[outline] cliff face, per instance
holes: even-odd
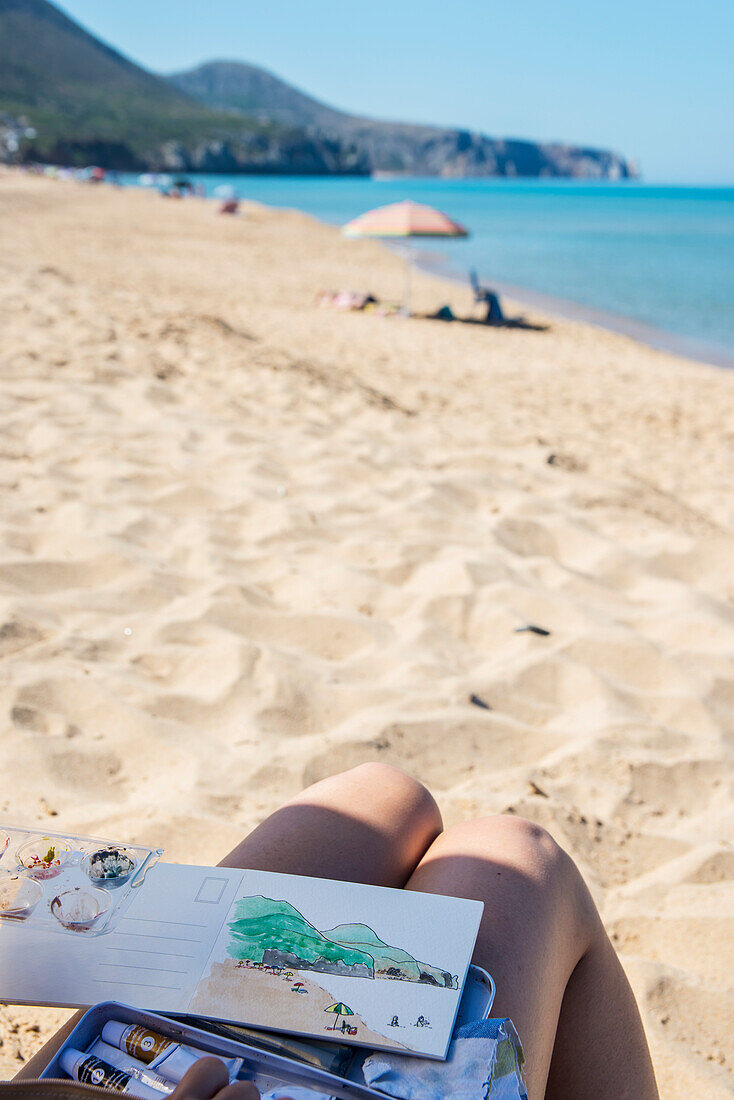
[[[368,175],[370,170],[366,154],[353,144],[320,135],[312,135],[293,129],[267,133],[243,134],[230,139],[204,141],[197,143],[165,142],[148,158],[147,165],[151,170],[190,171],[218,173],[282,174],[305,175]]]
[[[406,127],[402,133],[372,126],[354,132],[353,139],[365,153],[372,170],[377,171],[445,177],[569,177],[603,179],[631,178],[637,173],[630,164],[618,155],[604,150],[586,149],[567,145],[535,143],[527,141],[490,138],[484,135],[463,130],[434,130]]]
[[[98,165],[108,169],[135,172],[199,172],[219,174],[368,175],[370,170],[365,154],[351,145],[292,131],[274,134],[241,135],[230,139],[214,139],[189,142],[165,140],[141,150],[124,141],[62,137],[49,144],[32,140],[23,141],[20,155],[17,146],[5,158],[0,141],[0,162],[43,163],[77,166]]]
[[[211,140],[187,144],[180,141],[166,141],[142,151],[131,147],[129,143],[100,140],[77,140],[66,137],[48,143],[24,140],[21,148],[6,149],[0,139],[0,163],[40,163],[71,166],[97,165],[108,169],[126,172],[199,172],[217,174],[335,175],[364,176],[370,173],[364,154],[334,142],[294,135],[290,138],[267,136],[258,140]]]

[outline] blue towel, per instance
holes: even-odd
[[[365,1060],[363,1071],[366,1084],[399,1100],[517,1100],[527,1100],[522,1070],[524,1058],[520,1041],[510,1019],[489,1019],[468,1024],[456,1030],[445,1063],[382,1052],[372,1054]]]

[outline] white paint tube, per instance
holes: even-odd
[[[105,1042],[136,1058],[165,1078],[176,1083],[180,1082],[187,1071],[201,1059],[207,1057],[217,1057],[225,1066],[228,1072],[230,1082],[234,1081],[242,1065],[242,1059],[233,1057],[227,1058],[178,1043],[142,1025],[126,1024],[113,1020],[107,1022],[103,1027],[102,1038]]]
[[[172,1093],[175,1087],[174,1083],[156,1073],[143,1063],[99,1039],[91,1048],[89,1053],[136,1078],[148,1086],[155,1089],[162,1095]]]
[[[146,1085],[132,1075],[113,1066],[94,1055],[84,1053],[73,1048],[68,1048],[61,1053],[60,1060],[61,1067],[68,1076],[80,1083],[122,1092],[142,1100],[161,1100],[161,1092]]]

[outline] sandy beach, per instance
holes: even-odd
[[[203,1016],[211,1015],[214,1004],[219,1018],[241,1005],[241,994],[232,999],[233,985],[246,980],[249,998],[265,1008],[260,1020],[252,1019],[253,1024],[260,1023],[266,1027],[276,1017],[283,1031],[303,1032],[302,1000],[303,996],[313,1012],[310,1026],[324,1033],[315,1037],[328,1041],[335,1041],[333,1029],[336,1021],[333,1014],[323,1015],[336,998],[325,987],[324,978],[305,970],[292,971],[289,978],[279,973],[268,973],[252,966],[244,973],[232,958],[213,963],[200,984],[190,1006],[190,1012]],[[347,1022],[356,1028],[355,1034],[360,1044],[370,1048],[377,1046],[388,1049],[405,1050],[406,1046],[397,1040],[398,1030],[391,1037],[386,1027],[380,1033],[372,1030],[357,1012]],[[293,981],[297,979],[301,992],[293,990]]]
[[[303,215],[247,204],[238,218],[219,217],[209,202],[35,179],[0,170],[0,656],[0,818],[164,846],[168,861],[214,863],[268,812],[310,782],[364,760],[388,761],[416,775],[434,791],[447,823],[499,811],[521,814],[545,825],[581,866],[635,989],[665,1100],[729,1097],[734,1083],[734,832],[732,744],[734,704],[734,374],[674,357],[589,325],[533,314],[538,332],[340,312],[315,305],[318,291],[352,287],[399,300],[403,264],[378,244],[351,241]],[[68,1013],[0,1005],[0,1071],[15,1072]],[[416,272],[413,308],[424,313],[448,303],[459,317],[479,317],[465,288]]]

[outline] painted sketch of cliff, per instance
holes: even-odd
[[[386,944],[367,924],[351,924],[339,925],[321,932],[290,904],[256,895],[238,900],[234,910],[235,919],[229,922],[230,942],[227,950],[230,957],[266,967],[280,967],[365,978],[402,980],[451,989],[458,989],[458,977],[434,965],[417,960],[405,950]]]

